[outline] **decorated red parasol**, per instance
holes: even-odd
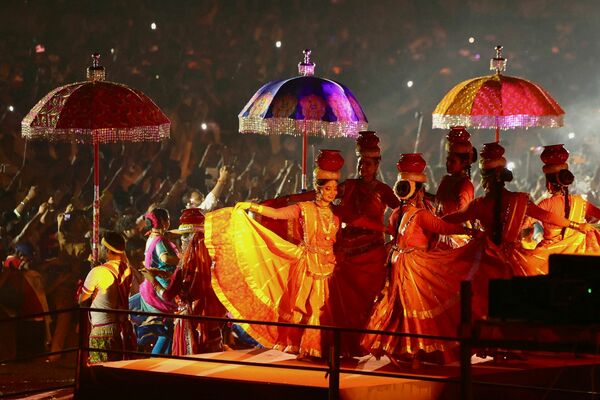
[[[490,69],[495,70],[495,74],[472,79],[461,82],[451,89],[438,104],[432,114],[432,122],[433,128],[442,128],[447,129],[453,126],[463,126],[475,128],[489,128],[496,129],[496,141],[499,141],[499,130],[518,128],[543,127],[559,127],[563,126],[564,111],[548,92],[532,81],[500,74],[505,71],[507,61],[502,55],[502,46],[496,46],[496,57],[492,58],[490,64]]]
[[[52,90],[33,107],[22,122],[22,136],[28,139],[41,139],[53,141],[63,141],[94,144],[94,189],[92,253],[94,262],[98,261],[99,222],[99,143],[126,141],[138,142],[143,141],[159,141],[170,137],[170,121],[151,99],[139,91],[118,83],[105,81],[105,70],[99,63],[99,54],[94,54],[92,66],[87,69],[87,81],[69,84]]]

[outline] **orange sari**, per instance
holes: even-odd
[[[524,258],[515,244],[527,212],[528,196],[520,193],[510,193],[507,204],[507,211],[503,215],[502,244],[497,245],[486,236],[475,238],[462,247],[451,249],[428,249],[425,243],[414,243],[414,238],[425,234],[433,238],[433,233],[448,234],[457,233],[443,226],[422,229],[427,211],[422,209],[408,208],[403,214],[399,227],[396,245],[393,251],[391,276],[382,301],[377,305],[369,324],[369,329],[402,332],[437,336],[456,337],[460,318],[460,285],[463,280],[471,281],[473,295],[472,306],[474,320],[487,316],[488,290],[489,279],[508,279],[518,273],[514,265]],[[435,361],[453,362],[458,358],[458,342],[406,337],[394,337],[386,335],[366,335],[362,344],[378,357],[384,354],[401,358],[422,353],[440,353]],[[477,212],[485,211],[488,204],[478,201]]]
[[[376,299],[383,289],[387,275],[386,261],[388,253],[384,241],[384,232],[345,225],[342,229],[335,247],[337,264],[331,283],[331,309],[334,325],[360,329],[366,327],[372,312]],[[398,207],[399,201],[389,186],[377,180],[367,183],[356,178],[344,181],[341,202],[334,210],[345,223],[350,223],[355,219],[361,217],[384,229],[384,215],[387,207],[394,208]],[[352,356],[365,354],[360,344],[361,335],[344,333],[341,340],[343,354]]]
[[[600,231],[596,229],[584,234],[584,233],[568,228],[563,229],[557,226],[550,224],[544,224],[544,239],[537,246],[534,250],[523,252],[524,257],[520,262],[525,275],[539,275],[548,273],[548,259],[551,254],[575,254],[600,255]],[[569,220],[581,223],[586,222],[589,206],[586,200],[577,195],[570,195],[570,202],[571,206],[568,218]],[[564,197],[560,194],[556,194],[549,198],[542,200],[538,205],[541,209],[557,214],[564,209]]]
[[[433,216],[429,211],[410,206],[404,209],[398,229],[398,235],[391,256],[392,265],[388,285],[384,291],[383,299],[377,304],[369,324],[369,329],[440,336],[456,336],[460,311],[459,290],[461,280],[471,280],[479,287],[490,277],[481,275],[481,264],[489,261],[490,255],[486,255],[485,238],[476,239],[461,248],[444,250],[438,249],[428,250],[427,242],[423,244],[422,235],[433,241],[435,233],[450,234],[462,232],[462,226],[446,223]],[[437,340],[383,335],[366,335],[361,344],[377,357],[385,354],[395,357],[413,356],[420,352],[428,353],[441,352],[444,361],[449,362],[455,359],[457,343]],[[481,315],[485,310],[476,310],[476,315]],[[415,242],[415,237],[422,238]]]
[[[302,202],[281,210],[297,207],[303,230],[303,241],[298,245],[292,244],[253,220],[242,209],[226,208],[207,214],[205,222],[205,238],[206,246],[215,264],[212,276],[212,286],[218,298],[235,318],[268,321],[276,321],[314,325],[328,324],[329,279],[335,266],[335,257],[333,253],[333,245],[339,226],[339,220],[333,216],[329,207],[321,209],[313,202]],[[301,330],[279,329],[273,326],[253,324],[243,326],[256,340],[269,347],[279,344],[300,346],[300,354],[318,357],[324,357],[324,337],[320,330],[310,329]],[[327,216],[331,218],[329,224],[323,223]]]

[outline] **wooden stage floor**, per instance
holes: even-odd
[[[327,368],[324,363],[297,361],[294,356],[274,350],[249,349],[196,355],[194,360],[177,360],[162,358],[150,358],[106,363],[92,367],[82,381],[82,398],[106,398],[108,388],[119,391],[118,398],[181,398],[190,392],[197,399],[302,399],[328,399],[328,380],[324,371],[295,370],[282,368],[286,365]],[[473,365],[474,398],[497,399],[600,399],[592,393],[600,391],[600,357],[558,354],[527,353],[526,360],[492,361],[480,362]],[[340,373],[340,399],[452,399],[459,398],[459,364],[440,366],[423,363],[419,369],[394,367],[385,356],[380,360],[367,356],[354,363],[342,362],[342,368],[351,371]],[[216,363],[208,361],[239,360],[274,366],[270,367]],[[360,375],[355,370],[384,372],[397,375],[397,377],[384,377]],[[435,382],[439,378],[455,379],[455,383]],[[511,387],[498,387],[497,383],[511,384]],[[524,386],[532,386],[540,389],[529,389]],[[549,388],[560,389],[550,393]]]

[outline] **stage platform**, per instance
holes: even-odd
[[[250,349],[196,355],[194,361],[153,358],[113,362],[91,367],[82,379],[81,398],[175,398],[185,393],[199,399],[328,399],[328,380],[324,371],[291,370],[282,367],[286,365],[327,368],[324,363],[299,361],[292,355],[273,350]],[[563,354],[523,353],[527,360],[489,361],[473,360],[473,391],[475,399],[599,399],[591,393],[600,391],[600,357]],[[340,374],[340,398],[356,400],[385,399],[459,399],[459,364],[440,366],[424,364],[414,370],[408,363],[404,369],[393,366],[385,356],[380,360],[367,356],[354,363],[342,362],[341,369],[373,371],[395,374],[399,377],[364,376],[351,371]],[[240,360],[274,366],[276,368],[216,363],[207,361]],[[513,384],[513,387],[497,387],[495,383]],[[456,382],[435,382],[440,379],[450,378]],[[539,387],[543,390],[528,389],[524,386]],[[550,393],[547,388],[564,390]],[[428,380],[419,379],[418,374]],[[563,391],[573,390],[579,393]]]

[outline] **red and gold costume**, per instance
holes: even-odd
[[[383,289],[387,274],[386,262],[388,253],[384,241],[384,214],[388,206],[394,210],[400,203],[389,186],[373,178],[373,180],[357,179],[348,179],[340,186],[341,200],[334,210],[344,224],[335,247],[337,263],[331,286],[331,306],[335,325],[360,329],[366,327],[376,299]],[[372,131],[362,131],[357,141],[356,154],[363,159],[369,158],[378,165],[380,156],[379,139]],[[342,340],[343,353],[350,355],[362,354],[359,335],[344,334]],[[360,227],[353,224],[359,218],[363,221]]]
[[[578,195],[568,194],[568,185],[572,182],[573,176],[568,170],[568,151],[561,145],[544,146],[541,158],[544,164],[543,169],[551,192],[551,196],[539,202],[538,206],[542,209],[559,216],[564,216],[577,223],[583,223],[600,219],[600,209]],[[530,275],[544,274],[548,273],[547,257],[551,254],[556,253],[579,254],[596,255],[600,254],[600,233],[596,228],[584,234],[574,229],[561,227],[548,222],[543,224],[544,229],[542,241],[537,246],[536,251],[532,253],[527,272]],[[569,206],[565,209],[565,195],[569,197]],[[562,182],[566,178],[567,182]]]
[[[463,126],[456,126],[451,129],[447,136],[447,164],[448,174],[443,177],[436,193],[437,211],[437,215],[441,217],[448,214],[458,211],[466,207],[474,198],[474,187],[470,178],[470,166],[475,160],[474,153],[474,149],[470,141],[470,135]],[[462,235],[440,236],[440,246],[443,248],[454,248],[459,247],[467,243],[469,237]],[[450,165],[454,163],[457,165]]]
[[[436,198],[438,205],[438,215],[443,216],[460,210],[466,207],[474,197],[474,187],[470,179],[468,172],[468,166],[475,161],[473,154],[474,149],[470,141],[470,135],[463,126],[455,126],[447,135],[447,147],[448,157],[457,156],[461,162],[461,171],[450,172],[442,178],[436,194]]]
[[[436,240],[438,234],[457,234],[467,232],[463,226],[444,222],[427,210],[414,194],[410,194],[405,203],[394,212],[390,224],[398,229],[394,232],[395,240],[391,255],[390,279],[383,298],[376,307],[369,323],[369,329],[442,336],[455,336],[457,327],[459,314],[458,294],[461,281],[472,276],[477,267],[470,263],[457,263],[452,261],[468,253],[467,247],[448,250],[430,249]],[[415,356],[420,353],[442,352],[446,361],[452,360],[451,351],[457,345],[444,342],[426,339],[381,335],[366,335],[362,342],[364,346],[377,356],[385,354],[395,357]],[[425,176],[422,172],[426,164],[419,154],[403,154],[398,164],[399,179],[413,182],[425,182]]]
[[[600,208],[599,208],[588,202],[578,195],[569,195],[570,211],[567,219],[580,223],[584,223],[588,221],[596,221],[600,219]],[[569,228],[565,229],[559,226],[554,225],[547,222],[544,226],[543,240],[537,245],[547,247],[559,241],[581,233],[579,231]],[[554,193],[551,197],[544,199],[538,203],[539,207],[551,213],[563,216],[565,207],[565,197],[560,193]],[[591,251],[597,251],[596,247]]]
[[[302,228],[302,239],[299,246],[287,241],[252,219],[239,207],[222,209],[206,215],[205,230],[206,244],[215,264],[212,277],[212,285],[217,296],[235,318],[268,321],[278,321],[313,325],[330,324],[327,308],[329,299],[329,282],[335,267],[335,257],[333,248],[340,225],[339,218],[334,215],[329,205],[321,207],[317,201],[308,201],[278,209],[262,206],[252,210],[273,219],[298,219]],[[322,358],[328,350],[323,344],[325,337],[318,329],[282,329],[271,326],[254,324],[244,327],[253,337],[266,346],[280,344],[299,347],[300,354]],[[330,175],[318,171],[335,171],[338,177],[343,160],[337,152],[337,157],[328,154],[325,159],[337,158],[336,162],[329,165],[318,158],[317,178],[332,179]]]
[[[490,189],[486,191],[485,195],[472,201],[466,209],[443,217],[448,222],[459,223],[471,220],[478,220],[487,236],[487,246],[492,249],[496,259],[491,260],[490,264],[500,270],[500,277],[522,276],[527,275],[533,253],[522,248],[519,241],[522,229],[526,224],[526,216],[540,221],[564,227],[569,226],[570,221],[563,217],[543,210],[532,202],[528,194],[508,191],[503,187],[504,181],[512,179],[512,173],[505,169],[506,160],[503,156],[504,148],[497,143],[487,143],[481,151],[481,165],[483,178],[488,180]],[[510,174],[510,178],[499,178],[505,174]],[[497,186],[501,180],[502,186]]]
[[[455,336],[459,322],[459,290],[461,281],[470,280],[473,288],[473,314],[476,319],[487,315],[488,283],[490,279],[508,278],[525,274],[524,266],[528,261],[518,241],[523,224],[527,216],[564,226],[569,224],[568,220],[542,210],[531,202],[527,194],[511,192],[503,188],[503,182],[510,179],[504,174],[506,161],[502,156],[504,149],[495,143],[486,145],[482,151],[482,168],[492,185],[485,196],[474,200],[464,209],[446,216],[442,220],[455,224],[478,219],[486,234],[473,240],[460,248],[444,250],[436,249],[426,251],[434,232],[459,234],[460,230],[451,232],[426,211],[404,206],[400,220],[397,243],[393,255],[392,277],[386,295],[374,312],[369,328],[439,336]],[[417,338],[395,338],[367,335],[364,342],[375,355],[387,354],[398,357],[423,354],[435,361],[451,361],[456,359],[458,343]],[[402,172],[399,179],[407,179],[415,172],[406,173],[407,165],[398,165]]]
[[[449,175],[444,176],[441,181],[436,194],[436,199],[439,205],[439,215],[442,216],[458,211],[466,207],[474,197],[474,187],[470,179],[463,174]]]

